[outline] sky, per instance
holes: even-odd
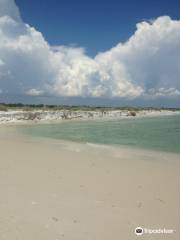
[[[74,0],[33,0],[29,1],[21,0],[0,0],[0,102],[18,102],[58,104],[107,105],[173,106],[180,107],[180,0],[157,0],[147,1],[139,0],[135,1],[107,0],[92,1]]]
[[[86,48],[87,53],[91,56],[95,56],[99,52],[103,52],[108,50],[120,42],[125,42],[133,34],[136,29],[136,23],[140,22],[144,20],[155,19],[160,16],[168,15],[173,19],[180,19],[180,0],[115,0],[47,0],[46,1],[40,0],[31,0],[30,2],[25,0],[15,0],[20,10],[23,20],[33,26],[38,30],[42,32],[46,40],[52,45],[73,45]]]

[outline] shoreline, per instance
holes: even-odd
[[[87,142],[76,141],[70,140],[51,138],[50,137],[36,136],[31,135],[22,133],[18,131],[15,127],[19,125],[0,125],[0,126],[1,131],[3,127],[5,127],[4,132],[0,131],[0,140],[15,141],[17,140],[21,142],[27,142],[35,144],[47,144],[50,146],[56,146],[62,148],[75,150],[76,148],[79,149],[83,150],[85,148],[94,151],[92,150],[97,150],[101,151],[106,150],[110,152],[130,152],[131,154],[132,155],[137,153],[141,155],[148,155],[156,157],[156,156],[160,157],[164,155],[168,155],[165,157],[167,162],[170,161],[171,163],[171,156],[176,158],[173,159],[177,159],[177,163],[180,164],[180,153],[177,152],[165,151],[157,149],[145,148],[120,144],[107,144],[103,143]],[[9,130],[8,126],[12,127],[13,132],[9,132],[9,135],[7,135],[6,126],[8,130]]]
[[[72,147],[76,148],[76,146],[81,149],[85,148],[89,148],[103,150],[107,150],[111,152],[115,151],[119,151],[130,152],[132,155],[138,153],[146,155],[156,156],[156,155],[160,157],[163,155],[167,155],[167,157],[166,161],[168,161],[168,157],[169,158],[171,162],[171,156],[174,156],[178,163],[180,163],[180,153],[178,152],[169,151],[165,151],[157,149],[145,148],[120,144],[109,144],[90,142],[85,142],[69,140],[52,138],[48,137],[37,136],[33,136],[28,134],[25,134],[17,130],[16,125],[17,127],[26,126],[32,126],[36,123],[31,123],[25,122],[27,123],[11,124],[6,124],[0,125],[0,140],[4,140],[11,141],[11,140],[16,141],[16,140],[28,142],[35,144],[39,144],[43,143],[48,144],[51,146],[55,145],[56,146],[68,148],[68,146],[72,146]],[[52,124],[52,122],[40,122],[36,124]],[[62,121],[57,121],[59,122],[54,122],[57,123],[62,123]],[[9,127],[11,127],[10,133],[9,131]]]
[[[5,139],[7,135],[9,138],[16,136],[14,137],[20,136],[23,138],[28,138],[32,140],[33,141],[38,141],[55,142],[56,144],[61,143],[67,143],[71,145],[74,144],[81,144],[85,146],[86,148],[86,145],[90,145],[95,146],[100,148],[105,147],[115,148],[116,149],[121,148],[129,150],[140,151],[145,151],[150,153],[153,152],[157,153],[174,154],[179,155],[180,153],[179,151],[167,148],[153,147],[146,145],[147,146],[139,145],[131,145],[121,143],[111,142],[104,142],[85,140],[79,140],[68,138],[55,138],[52,136],[41,135],[41,133],[39,136],[35,134],[34,136],[30,134],[28,129],[30,129],[34,126],[35,127],[39,125],[39,127],[47,127],[42,125],[57,126],[61,126],[58,124],[68,124],[67,126],[72,123],[75,122],[75,124],[80,124],[84,122],[84,126],[86,126],[86,124],[91,124],[92,120],[93,121],[98,124],[108,122],[114,123],[113,122],[117,123],[122,120],[124,120],[127,119],[128,121],[129,122],[143,119],[144,118],[152,120],[157,117],[169,116],[173,116],[170,114],[162,115],[156,115],[158,114],[151,116],[150,115],[133,117],[134,118],[125,117],[127,118],[114,118],[106,119],[108,118],[94,119],[79,119],[67,120],[45,121],[28,121],[9,123],[4,124],[0,124],[0,137],[4,136],[4,140]],[[173,114],[173,115],[177,115],[177,113]],[[116,121],[119,120],[118,122]],[[22,126],[22,131],[21,129]]]

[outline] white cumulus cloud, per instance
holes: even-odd
[[[35,89],[31,89],[27,91],[26,94],[30,96],[40,96],[44,93],[43,92],[42,90]]]
[[[100,97],[121,97],[131,99],[141,97],[152,98],[156,98],[164,96],[171,97],[180,97],[180,21],[174,20],[167,16],[163,16],[149,22],[142,22],[137,24],[137,29],[130,39],[124,43],[120,43],[108,51],[102,53],[98,53],[94,58],[88,57],[83,48],[79,48],[64,46],[50,46],[46,41],[41,33],[21,20],[18,8],[15,4],[14,0],[0,0],[0,88],[2,92],[7,92],[10,94],[25,94],[35,96],[46,94],[54,96],[77,96]]]

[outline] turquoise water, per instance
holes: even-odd
[[[180,115],[176,116],[152,117],[115,120],[87,121],[70,121],[64,122],[57,124],[46,124],[21,127],[21,131],[26,134],[42,137],[56,139],[68,140],[73,141],[95,143],[101,144],[118,145],[123,145],[140,148],[147,149],[151,149],[172,152],[180,153]]]

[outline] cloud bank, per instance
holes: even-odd
[[[180,21],[176,21],[167,16],[163,16],[151,21],[145,21],[137,24],[137,29],[130,39],[124,43],[120,43],[108,51],[102,53],[98,53],[94,58],[87,56],[83,48],[75,48],[64,46],[50,46],[41,33],[32,27],[22,21],[19,11],[13,0],[0,0],[0,93],[15,94],[24,94],[34,96],[50,95],[55,96],[71,96],[94,97],[100,97],[111,98],[115,97],[131,99],[138,98],[176,98],[180,97]]]

